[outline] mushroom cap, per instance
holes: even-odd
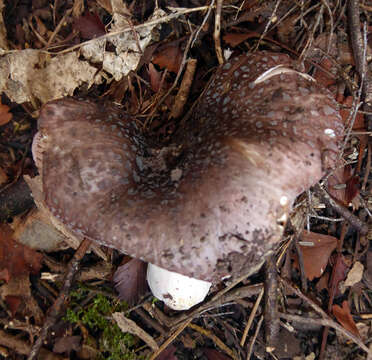
[[[308,76],[293,70],[293,61],[286,55],[267,52],[239,56],[221,66],[211,80],[190,120],[174,138],[175,145],[166,151],[150,150],[145,138],[140,135],[131,118],[112,105],[101,105],[81,100],[65,99],[54,101],[43,106],[39,120],[38,150],[43,154],[37,157],[42,164],[42,177],[45,200],[53,215],[78,235],[84,236],[171,271],[207,281],[217,281],[228,275],[236,276],[255,272],[275,244],[280,240],[288,213],[296,196],[319,180],[334,164],[344,129],[337,105],[329,92],[320,86]],[[169,152],[177,153],[171,162],[167,157]]]

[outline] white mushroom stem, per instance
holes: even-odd
[[[149,262],[147,272],[147,281],[152,292],[155,297],[161,300],[169,307],[175,310],[187,310],[204,300],[210,289],[211,283],[182,275],[178,273],[168,271],[150,263]]]

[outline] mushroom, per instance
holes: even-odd
[[[161,300],[171,308],[175,310],[187,310],[196,304],[204,300],[212,284],[209,282],[190,277],[174,272],[169,271],[165,269],[149,263],[147,270],[147,281],[152,292],[155,297]]]
[[[153,272],[158,267],[209,283],[218,281],[227,276],[235,277],[256,272],[281,238],[287,217],[295,198],[334,167],[344,129],[337,105],[330,93],[319,85],[309,76],[294,70],[294,62],[287,55],[263,51],[236,57],[219,67],[208,85],[191,117],[174,136],[172,146],[154,148],[140,132],[130,117],[113,105],[101,105],[87,101],[70,99],[57,100],[43,106],[39,120],[39,133],[35,138],[35,158],[41,170],[45,201],[52,214],[74,233],[146,261],[157,267],[149,266],[148,277],[153,292],[165,300],[179,295],[170,292],[169,283],[159,285]],[[203,282],[204,292],[209,290]]]

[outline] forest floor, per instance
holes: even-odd
[[[372,359],[372,233],[371,229],[372,195],[371,157],[372,153],[372,3],[366,0],[291,1],[287,0],[211,0],[208,4],[199,0],[88,0],[53,1],[49,0],[0,1],[0,358],[17,359],[215,359]],[[298,66],[331,92],[338,103],[345,128],[345,139],[340,153],[341,165],[318,184],[297,198],[280,244],[268,266],[255,275],[217,284],[203,303],[188,311],[174,312],[152,296],[146,284],[146,264],[123,254],[116,250],[85,241],[56,228],[38,195],[34,179],[38,174],[31,149],[40,110],[46,102],[67,97],[82,98],[97,102],[120,104],[123,112],[131,115],[154,142],[165,144],[200,96],[216,68],[230,57],[259,50],[285,53],[298,62]]]

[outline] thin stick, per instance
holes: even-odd
[[[348,0],[348,12],[349,34],[353,51],[353,54],[355,61],[356,68],[359,74],[362,84],[362,98],[364,101],[363,106],[363,110],[368,112],[372,111],[372,77],[366,66],[366,50],[367,46],[366,31],[364,31],[364,39],[362,36],[360,29],[360,19],[359,0]],[[372,115],[366,115],[367,130],[372,131]]]
[[[327,10],[329,14],[329,26],[330,26],[328,39],[327,50],[327,54],[331,53],[330,52],[331,47],[332,43],[332,39],[334,35],[334,27],[333,14],[330,6],[327,0],[321,0],[323,4]]]
[[[254,335],[250,342],[248,351],[246,359],[249,360],[251,358],[252,350],[253,352],[253,347],[259,332],[263,321],[263,316],[261,316],[256,328],[256,330]]]
[[[280,317],[289,321],[294,321],[307,324],[327,326],[331,327],[340,332],[355,343],[368,354],[371,355],[371,352],[365,344],[356,336],[328,317],[327,319],[321,318],[311,318],[307,317],[305,318],[300,316],[281,313],[279,312]]]
[[[146,128],[151,121],[160,105],[164,102],[176,86],[186,65],[188,52],[189,52],[192,41],[195,35],[195,30],[190,36],[185,49],[184,52],[180,67],[177,74],[175,79],[172,85],[166,93],[157,103],[152,112],[152,114],[146,121],[144,125]]]
[[[364,191],[366,190],[366,187],[370,173],[371,169],[371,160],[372,144],[370,143],[368,144],[367,155],[367,159],[366,163],[365,174],[362,183],[361,189]]]
[[[176,317],[169,317],[164,314],[160,310],[152,308],[150,304],[144,303],[143,306],[144,309],[151,313],[155,312],[160,322],[170,328],[172,328],[189,319],[199,317],[203,313],[212,309],[222,306],[227,303],[233,302],[246,297],[254,296],[260,293],[263,288],[263,284],[249,285],[238,288],[235,288],[227,293],[219,294],[221,293],[216,294],[215,297],[199,306],[189,312],[183,313]],[[222,293],[225,289],[221,290]]]
[[[278,316],[278,298],[277,294],[278,286],[278,278],[274,255],[270,255],[265,264],[265,284],[264,288],[265,298],[264,324],[265,330],[265,335],[266,351],[271,354],[277,346],[280,326],[280,320]]]
[[[337,254],[335,263],[332,269],[332,272],[330,280],[330,286],[329,293],[328,306],[327,311],[330,315],[332,311],[332,306],[336,295],[339,282],[337,278],[337,269],[339,269],[342,262],[342,253],[343,245],[346,233],[347,233],[348,225],[345,221],[342,225],[341,233],[337,245]],[[323,328],[322,339],[319,355],[319,360],[323,360],[325,356],[325,352],[329,331],[329,327],[327,326]]]
[[[317,304],[303,294],[299,290],[294,287],[285,279],[281,278],[281,282],[289,289],[302,299],[308,303],[313,309],[321,315],[323,319],[319,319],[305,318],[298,316],[278,313],[280,317],[291,321],[296,321],[304,323],[316,324],[317,325],[328,326],[340,331],[347,337],[358,345],[365,351],[370,354],[369,350],[362,342],[358,337],[348,331],[338,324],[328,316],[324,310],[320,308]]]
[[[240,343],[241,346],[243,347],[245,343],[248,333],[249,330],[253,322],[255,316],[257,312],[258,307],[261,301],[264,294],[264,289],[262,289],[257,298],[253,308],[248,319],[247,323],[242,336]]]
[[[168,15],[132,27],[128,27],[120,30],[111,32],[102,36],[86,41],[68,48],[57,53],[62,54],[74,51],[74,50],[86,45],[91,44],[95,42],[103,39],[107,39],[127,32],[131,32],[140,29],[163,23],[168,22],[183,15],[195,12],[204,11],[209,9],[209,6],[199,6],[201,7],[189,8],[173,8],[167,7],[175,12]]]
[[[67,271],[65,277],[64,283],[58,297],[57,298],[52,306],[49,308],[48,313],[38,338],[33,345],[30,353],[27,360],[33,360],[37,359],[40,349],[48,334],[49,329],[54,325],[58,317],[62,311],[63,306],[66,302],[68,298],[69,291],[72,285],[74,277],[78,271],[80,266],[80,262],[89,248],[91,244],[91,240],[84,238],[79,247],[70,261],[68,265]]]
[[[291,291],[307,303],[317,312],[324,318],[328,318],[328,316],[324,310],[320,307],[313,301],[307,297],[299,290],[293,286],[286,280],[282,278],[280,278],[280,281]]]
[[[169,11],[170,10],[174,12],[170,14],[157,19],[146,22],[145,23],[133,26],[133,28],[128,27],[117,31],[114,31],[96,38],[89,40],[60,51],[58,52],[53,52],[44,50],[40,50],[41,53],[54,54],[62,54],[66,53],[71,52],[84,46],[101,40],[106,39],[117,36],[117,35],[148,27],[159,24],[168,22],[181,16],[195,12],[204,11],[210,9],[211,5],[192,8],[178,8],[168,7]],[[12,53],[23,51],[24,50],[5,50],[1,53],[2,55]]]
[[[180,86],[177,94],[171,111],[170,118],[178,118],[183,113],[184,107],[188,98],[189,92],[193,81],[197,63],[197,59],[188,59],[186,69]]]
[[[190,323],[188,326],[193,329],[212,340],[217,346],[218,347],[234,360],[238,360],[238,358],[234,352],[225,344],[223,343],[221,339],[216,336],[212,331],[205,329],[195,324]]]
[[[215,49],[218,61],[220,65],[224,63],[224,59],[221,47],[220,33],[221,25],[221,15],[223,3],[223,0],[217,0],[216,9],[215,21],[214,36]]]
[[[363,222],[356,216],[343,206],[339,204],[328,194],[326,190],[322,188],[319,184],[314,185],[314,190],[317,195],[320,196],[323,201],[340,215],[345,218],[345,220],[349,222],[351,226],[357,229],[362,235],[366,235],[368,232],[368,225]]]
[[[66,20],[67,17],[71,14],[72,10],[73,9],[68,9],[62,18],[59,22],[55,29],[51,35],[46,45],[46,47],[49,47],[52,43],[54,39],[61,29]]]
[[[41,42],[45,47],[47,43],[46,41],[42,36],[34,27],[32,23],[32,16],[30,16],[28,24],[40,42]]]
[[[305,271],[304,260],[302,250],[300,246],[298,237],[296,236],[294,240],[294,244],[296,249],[298,260],[298,266],[299,264],[301,283],[302,289],[306,294],[307,290],[307,281]],[[309,228],[308,231],[310,231]]]
[[[254,50],[255,51],[257,50],[262,40],[263,40],[267,33],[270,27],[270,25],[276,21],[276,14],[278,9],[281,2],[281,0],[277,0],[275,4],[275,6],[268,21],[267,22],[264,30],[260,36],[260,37]]]
[[[200,32],[204,27],[208,19],[213,8],[214,8],[215,0],[211,0],[211,2],[209,6],[208,5],[208,10],[206,14],[203,19],[202,23],[201,24],[198,28],[196,32],[195,36],[191,44],[191,47],[193,47],[195,42],[198,37]]]
[[[155,360],[160,353],[170,344],[174,341],[183,330],[190,324],[193,319],[191,318],[180,325],[177,330],[160,346],[158,350],[153,353],[149,360]]]

